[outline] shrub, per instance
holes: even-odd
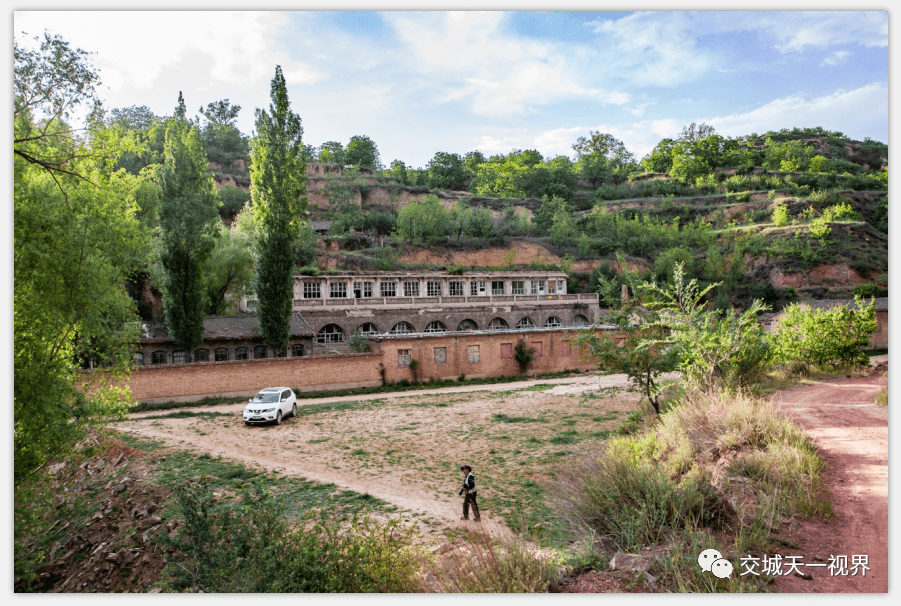
[[[520,369],[520,373],[524,374],[535,358],[536,348],[529,346],[525,339],[521,338],[514,348],[514,358],[518,364]]]
[[[361,335],[359,331],[355,331],[347,341],[349,347],[356,353],[364,353],[369,352],[371,347],[370,340]]]
[[[855,297],[857,309],[851,309],[847,306],[837,305],[827,309],[808,308],[793,304],[785,308],[785,316],[779,324],[775,337],[775,355],[781,362],[788,363],[796,361],[829,369],[868,363],[867,355],[860,350],[869,344],[870,337],[876,328],[874,300],[866,304],[860,295]]]
[[[788,215],[787,208],[784,202],[779,202],[774,205],[772,215],[772,221],[776,226],[781,227],[788,224]]]
[[[421,583],[420,590],[450,593],[539,593],[547,591],[557,567],[556,562],[549,556],[531,549],[521,540],[511,537],[494,542],[487,532],[467,531],[463,536],[465,541],[462,546],[449,552],[441,562],[430,563],[431,574],[426,577],[431,583],[425,580]]]
[[[182,487],[177,493],[179,511],[184,517],[184,526],[176,537],[164,539],[177,551],[169,570],[174,590],[201,589],[206,592],[391,592],[414,591],[417,587],[420,554],[412,546],[412,528],[403,528],[398,523],[377,524],[367,517],[353,517],[344,527],[333,520],[321,520],[318,524],[311,518],[302,530],[291,530],[284,515],[284,506],[260,486],[244,489],[240,506],[216,504],[205,481],[201,479],[199,485]]]

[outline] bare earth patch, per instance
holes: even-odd
[[[433,530],[441,532],[459,525],[463,498],[458,496],[461,463],[471,464],[477,477],[483,528],[493,535],[507,531],[501,514],[513,512],[516,519],[529,505],[522,491],[549,478],[556,463],[580,450],[583,443],[596,442],[618,427],[635,407],[636,396],[626,392],[617,397],[599,399],[582,397],[584,392],[604,387],[627,385],[624,375],[607,377],[590,376],[543,383],[538,381],[491,386],[492,391],[470,391],[358,398],[350,397],[299,401],[299,418],[286,420],[281,426],[244,426],[241,417],[242,404],[201,409],[206,412],[229,412],[228,416],[153,419],[154,413],[145,413],[117,425],[118,430],[146,438],[160,440],[173,447],[219,456],[290,475],[372,495],[419,516]]]
[[[776,591],[784,592],[865,593],[888,592],[888,406],[874,404],[875,395],[887,384],[887,375],[877,371],[870,377],[829,381],[777,393],[773,397],[818,445],[827,464],[824,480],[830,492],[835,516],[824,520],[804,520],[792,538],[800,549],[785,548],[781,555],[802,556],[805,563],[820,564],[829,562],[829,556],[847,555],[849,566],[854,555],[867,555],[869,570],[857,569],[858,574],[832,575],[826,566],[801,568],[812,579],[805,579],[793,574],[777,578]]]

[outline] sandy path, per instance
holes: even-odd
[[[835,515],[828,520],[804,520],[794,539],[801,549],[785,549],[779,554],[802,556],[805,563],[828,563],[830,555],[847,555],[849,564],[853,555],[867,555],[869,569],[865,575],[832,576],[826,567],[801,567],[814,578],[807,580],[794,575],[779,577],[776,591],[841,593],[888,592],[888,407],[874,404],[875,395],[888,384],[885,375],[823,382],[777,393],[774,398],[819,446],[828,467],[824,477],[830,492]]]

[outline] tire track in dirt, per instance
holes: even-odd
[[[854,593],[888,592],[888,406],[874,404],[879,389],[887,386],[887,376],[877,373],[869,377],[828,381],[776,393],[772,398],[817,444],[827,465],[823,478],[830,493],[835,516],[825,519],[804,519],[792,538],[800,549],[785,548],[778,554],[802,556],[804,563],[829,563],[829,556],[848,556],[849,565],[853,555],[867,555],[869,569],[864,574],[832,575],[827,567],[801,567],[802,571],[814,578],[804,579],[793,574],[776,578],[776,592]]]

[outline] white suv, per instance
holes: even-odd
[[[250,401],[243,411],[243,419],[245,424],[273,422],[278,426],[286,416],[297,416],[296,394],[289,387],[270,387],[262,390]]]

